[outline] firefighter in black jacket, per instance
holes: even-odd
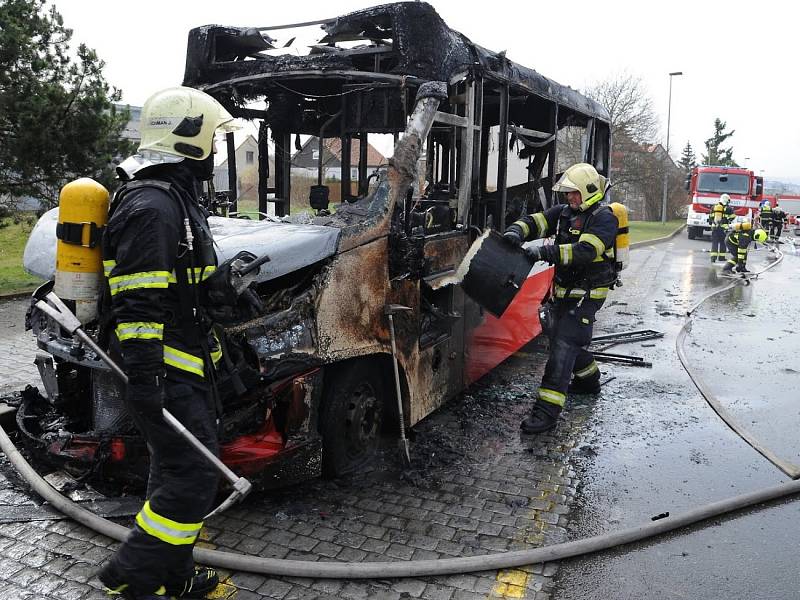
[[[97,575],[110,594],[138,600],[171,597],[203,597],[217,586],[218,577],[212,569],[196,568],[191,555],[205,516],[212,507],[218,485],[218,473],[162,419],[161,410],[164,406],[213,452],[218,453],[217,410],[212,391],[215,363],[221,355],[219,345],[203,315],[198,285],[215,270],[216,260],[205,212],[198,203],[199,182],[212,178],[214,133],[219,128],[232,129],[232,117],[213,97],[192,88],[169,88],[149,97],[142,110],[139,153],[125,160],[117,170],[125,182],[115,195],[103,241],[103,259],[113,320],[110,350],[120,353],[129,382],[126,392],[127,410],[147,441],[152,459],[146,500],[129,537]]]
[[[730,272],[735,269],[737,273],[745,273],[749,271],[746,267],[748,249],[752,241],[763,243],[767,241],[768,235],[764,229],[753,229],[750,222],[734,224],[726,237],[725,243],[729,253],[731,255],[723,269],[724,272]]]
[[[616,277],[614,250],[619,221],[609,207],[599,205],[606,192],[606,180],[589,164],[579,163],[566,170],[552,190],[566,194],[566,205],[557,205],[545,211],[523,217],[511,225],[504,234],[505,239],[517,246],[526,241],[555,235],[555,244],[531,247],[525,250],[531,258],[555,265],[553,325],[550,335],[550,353],[531,414],[520,426],[525,433],[540,433],[553,428],[564,405],[567,392],[599,393],[600,371],[591,353],[586,348],[591,341],[596,312],[601,308]]]
[[[778,243],[781,235],[784,224],[786,220],[786,214],[780,206],[776,205],[772,211],[772,218],[771,218],[769,234],[770,241]]]
[[[713,206],[711,213],[709,215],[709,221],[711,228],[711,263],[718,261],[725,262],[725,239],[727,231],[734,217],[733,209],[729,205],[731,197],[727,194],[722,194],[717,204]]]

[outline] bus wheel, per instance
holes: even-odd
[[[383,420],[383,400],[385,396],[379,368],[367,360],[353,363],[330,367],[333,371],[332,376],[327,380],[320,420],[320,430],[323,442],[323,476],[333,478],[352,473],[365,466],[374,456],[378,448]]]

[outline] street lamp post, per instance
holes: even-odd
[[[671,107],[672,81],[673,76],[680,76],[684,74],[681,72],[671,72],[669,75],[669,90],[668,113],[667,133],[666,142],[666,154],[664,164],[662,203],[661,220],[662,224],[666,223],[667,209],[668,179],[668,167],[670,159],[669,155],[670,133]]]

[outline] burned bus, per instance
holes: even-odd
[[[250,121],[257,132],[258,212],[268,218],[248,220],[213,215],[210,220],[220,262],[243,250],[270,257],[252,286],[257,301],[243,302],[219,317],[225,355],[218,383],[223,400],[222,457],[234,470],[273,486],[321,474],[336,476],[361,468],[373,454],[381,436],[397,434],[399,417],[392,356],[397,357],[404,426],[413,426],[540,333],[538,309],[551,284],[552,267],[535,266],[502,318],[486,313],[456,286],[438,285],[455,271],[471,244],[486,228],[502,229],[523,214],[551,206],[553,181],[573,162],[591,162],[605,176],[609,168],[610,132],[608,111],[581,94],[481,47],[449,28],[428,3],[402,1],[315,22],[271,27],[202,26],[190,31],[184,83],[213,95],[236,117]],[[120,384],[90,351],[74,352],[74,343],[34,309],[28,318],[42,352],[37,359],[47,393],[27,392],[18,411],[19,427],[31,445],[76,470],[102,467],[104,474],[140,469],[146,453],[122,409]],[[304,199],[298,198],[292,149],[308,143],[318,144],[317,180]],[[377,171],[368,169],[368,146],[379,135],[395,141],[393,157]],[[323,177],[323,157],[332,140],[340,150],[340,178]],[[40,249],[55,239],[45,215],[28,243]],[[233,209],[237,176],[233,138],[227,139]],[[302,32],[312,30],[316,39],[299,47]],[[394,318],[396,349],[394,356],[388,314]],[[50,277],[46,267],[28,268]]]

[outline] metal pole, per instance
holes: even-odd
[[[669,88],[668,111],[667,136],[666,139],[666,155],[664,161],[664,165],[662,199],[661,219],[662,225],[666,223],[668,184],[668,168],[670,160],[669,152],[670,140],[671,103],[672,81],[673,76],[678,75],[682,75],[682,72],[669,73]]]

